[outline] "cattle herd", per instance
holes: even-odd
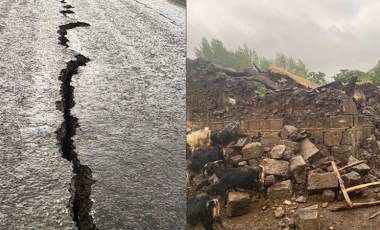
[[[225,199],[229,191],[239,189],[259,191],[263,188],[265,173],[265,168],[260,165],[255,167],[251,166],[247,166],[235,168],[227,164],[225,160],[224,148],[237,141],[243,136],[240,127],[239,123],[230,123],[224,127],[220,132],[212,132],[207,126],[203,129],[192,132],[187,135],[187,158],[188,162],[187,169],[187,184],[189,188],[192,178],[201,173],[204,178],[209,177],[211,182],[205,193],[194,195],[188,192],[187,207],[187,221],[188,227],[195,226],[200,223],[204,226],[206,230],[212,230],[216,224],[222,225],[220,217],[220,208],[219,199]]]

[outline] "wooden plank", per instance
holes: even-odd
[[[368,187],[376,186],[380,186],[380,182],[373,182],[371,183],[363,184],[351,187],[346,189],[347,193],[348,193],[362,189]]]
[[[348,168],[361,164],[365,162],[363,159],[362,161],[358,161],[351,164],[345,166],[341,168],[340,167],[338,171],[341,171]]]
[[[348,204],[348,206],[352,207],[353,205],[352,201],[351,201],[345,188],[344,183],[341,177],[336,164],[335,161],[331,161],[332,166],[335,172],[336,173],[340,188],[342,192],[347,204]]]
[[[329,209],[332,211],[337,211],[351,209],[355,208],[368,207],[373,206],[380,205],[380,201],[375,201],[371,202],[355,203],[354,202],[352,206],[343,205],[341,206],[336,207]]]

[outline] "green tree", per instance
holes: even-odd
[[[367,76],[368,80],[369,80],[375,85],[380,86],[380,61],[379,61],[376,66],[368,71],[368,78]]]
[[[326,75],[322,72],[318,71],[316,74],[316,72],[312,72],[308,73],[308,75],[307,79],[319,85],[323,85],[327,83],[326,79],[325,78]]]
[[[355,70],[341,69],[339,73],[333,76],[334,80],[343,82],[344,83],[348,83],[348,81],[352,78],[350,77],[357,76],[358,78],[358,80],[363,80],[367,78],[366,73],[359,70]]]

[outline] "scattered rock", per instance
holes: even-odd
[[[285,145],[286,146],[286,150],[290,150],[295,152],[296,153],[300,151],[301,147],[301,146],[300,142],[294,142],[287,140],[282,140],[278,143],[281,145]]]
[[[208,181],[210,184],[211,185],[215,185],[219,183],[219,178],[215,175],[217,174],[213,174],[208,180]]]
[[[251,166],[258,166],[259,165],[257,160],[255,159],[250,159],[249,161],[248,159],[248,164]]]
[[[289,125],[285,125],[281,133],[281,137],[282,139],[286,139],[292,134],[294,134],[298,132],[298,129],[296,127]]]
[[[226,158],[231,158],[237,155],[239,155],[238,151],[234,150],[236,149],[230,148],[224,148],[224,153]]]
[[[275,146],[274,146],[270,152],[270,157],[274,159],[278,159],[282,158],[284,153],[286,149],[286,146],[284,145],[277,145]]]
[[[306,138],[301,141],[301,148],[300,153],[304,159],[305,160],[309,160],[307,159],[311,158],[316,155],[319,151],[317,147],[307,138]]]
[[[352,153],[352,146],[348,145],[343,145],[339,146],[333,146],[331,149],[331,153],[333,157],[337,160],[338,160],[337,164],[340,166],[346,165],[350,156]]]
[[[262,145],[268,147],[272,147],[279,144],[279,143],[281,139],[281,138],[277,133],[274,133],[270,134],[265,134],[261,137],[261,141]]]
[[[247,161],[242,161],[238,163],[239,168],[240,167],[245,167],[243,166],[247,165]]]
[[[288,161],[295,156],[295,155],[294,151],[290,150],[285,150],[284,155],[283,153],[282,159]]]
[[[297,203],[306,203],[307,202],[307,198],[304,196],[299,196],[296,200]]]
[[[272,185],[276,182],[276,180],[274,176],[275,175],[269,175],[265,177],[264,184],[265,187],[268,187]]]
[[[335,172],[328,172],[326,173],[310,173],[308,177],[308,183],[307,190],[311,191],[314,190],[320,190],[332,188],[337,188],[338,186],[338,180]]]
[[[357,165],[350,168],[348,169],[356,172],[357,172],[362,176],[363,176],[367,175],[370,170],[370,167],[364,163]],[[348,160],[348,164],[349,164],[359,161],[359,160],[352,156],[350,156]]]
[[[287,177],[289,174],[288,170],[289,172],[288,166],[289,168],[289,162],[280,160],[270,159],[265,159],[262,161],[262,165],[266,168],[266,173],[272,175],[284,177]]]
[[[262,144],[259,142],[252,142],[254,143],[250,143],[243,147],[242,152],[244,161],[245,160],[249,160],[255,158],[255,159],[259,158],[263,155],[264,151]]]
[[[283,204],[286,205],[291,205],[292,203],[292,202],[288,200],[284,200]]]
[[[228,193],[227,202],[227,216],[230,217],[242,215],[248,212],[249,208],[250,201],[250,197],[248,193],[242,192],[230,192]]]
[[[318,230],[320,229],[320,225],[318,209],[318,205],[314,205],[309,207],[299,209],[296,214],[296,226],[301,230]]]
[[[302,156],[300,155],[299,155],[292,158],[289,163],[289,167],[291,176],[295,179],[296,182],[301,184],[306,182],[306,164]]]
[[[323,204],[322,202],[322,207],[325,208],[330,204],[328,202],[324,202]]]
[[[281,206],[277,208],[276,208],[274,212],[274,216],[277,218],[281,218],[285,216],[285,212],[283,208]]]
[[[233,165],[237,165],[239,162],[243,161],[243,157],[239,154],[239,155],[234,156],[230,158],[231,162]]]
[[[332,203],[335,199],[335,193],[331,190],[327,189],[323,191],[322,197],[322,201]]]
[[[350,187],[355,186],[361,184],[362,184],[362,179],[360,174],[354,171],[350,171],[352,172],[345,174],[341,176],[343,181],[344,181],[345,186]]]
[[[292,195],[292,185],[290,180],[286,180],[279,183],[277,183],[269,187],[267,192],[268,196],[268,198],[272,200],[281,199],[286,199],[291,197]]]

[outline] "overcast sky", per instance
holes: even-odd
[[[376,0],[250,0],[187,0],[187,56],[194,59],[194,48],[199,46],[202,37],[220,39],[228,49],[236,49],[238,45],[246,44],[257,51],[260,56],[273,57],[276,52],[281,52],[296,59],[301,59],[309,69],[309,71],[321,71],[330,76],[338,73],[340,69],[357,69],[366,71],[375,66],[380,59],[380,1]]]

